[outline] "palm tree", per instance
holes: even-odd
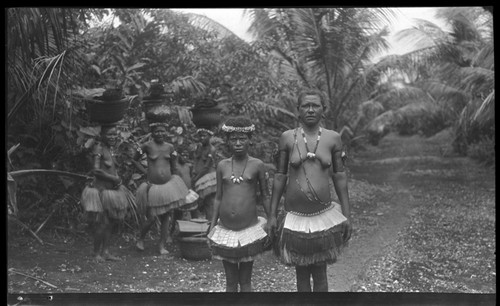
[[[412,92],[419,92],[418,101],[424,97],[432,103],[437,104],[440,110],[445,116],[448,126],[455,124],[455,143],[459,152],[465,153],[467,144],[478,140],[477,133],[481,131],[485,132],[491,137],[494,133],[494,58],[492,14],[479,7],[472,8],[462,7],[455,8],[444,8],[437,10],[436,17],[442,19],[450,27],[450,31],[445,31],[435,24],[425,20],[416,20],[417,26],[397,32],[397,37],[401,43],[414,43],[416,50],[399,56],[395,55],[385,57],[371,68],[368,78],[379,81],[384,73],[404,75],[405,81],[400,89],[385,97],[378,92],[377,99],[384,101],[397,99],[397,97],[406,96]]]
[[[275,9],[248,9],[246,12],[252,20],[250,30],[258,40],[266,44],[271,55],[278,76],[286,79],[295,80],[302,86],[315,87],[325,92],[329,100],[330,108],[326,122],[335,128],[345,124],[343,116],[345,111],[361,101],[365,95],[363,74],[365,65],[373,55],[388,47],[385,37],[388,33],[386,27],[395,15],[393,10],[380,8],[295,8],[291,9],[277,8]]]

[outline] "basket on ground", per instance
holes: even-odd
[[[208,238],[204,237],[177,237],[176,240],[181,253],[181,256],[186,259],[193,260],[204,260],[209,259],[212,257],[210,249],[208,243]]]

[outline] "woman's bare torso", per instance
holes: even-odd
[[[117,176],[116,163],[115,159],[110,148],[109,148],[103,144],[99,144],[96,149],[95,154],[98,154],[100,160],[99,165],[99,169],[105,172],[110,175]],[[108,189],[112,189],[116,184],[108,180],[103,179],[96,175],[94,185],[99,188]]]
[[[330,183],[330,171],[332,163],[332,153],[338,145],[334,140],[333,135],[334,131],[322,129],[322,135],[316,151],[316,159],[306,159],[307,150],[302,136],[299,129],[296,136],[297,144],[295,144],[295,140],[293,135],[294,131],[290,131],[287,136],[287,147],[289,154],[289,161],[290,165],[288,175],[288,182],[285,197],[285,210],[308,214],[312,214],[325,208],[331,202]],[[315,140],[308,139],[309,150],[312,150],[315,144]],[[308,187],[308,181],[310,184],[311,188]]]
[[[215,152],[215,148],[213,146],[209,145],[210,146],[202,146],[198,147],[195,153],[195,156],[193,168],[194,174],[199,174],[205,169],[209,170],[206,172],[209,173],[215,171],[215,166],[213,162],[212,163]]]
[[[148,165],[147,176],[150,183],[159,185],[164,184],[170,180],[172,175],[171,170],[171,161],[173,150],[173,146],[168,143],[157,144],[153,140],[146,145],[145,151],[147,155]]]
[[[221,161],[222,177],[222,198],[219,213],[220,222],[226,227],[233,230],[240,230],[249,227],[257,222],[257,204],[258,202],[257,193],[259,186],[259,166],[260,160],[250,157],[249,158],[247,166],[242,176],[244,180],[239,183],[234,183],[231,179],[232,172],[231,169],[231,159],[226,159]],[[237,176],[241,173],[241,169],[234,169]]]

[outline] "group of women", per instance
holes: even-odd
[[[266,250],[274,249],[276,254],[285,265],[295,266],[298,291],[328,291],[327,264],[335,263],[340,252],[350,238],[352,231],[346,173],[344,166],[341,137],[337,132],[321,127],[321,121],[326,109],[326,102],[322,92],[315,90],[305,90],[299,95],[297,108],[301,126],[284,132],[279,138],[278,163],[271,193],[268,189],[266,168],[263,161],[248,154],[255,128],[250,119],[244,117],[230,118],[221,126],[232,156],[215,163],[215,150],[210,143],[211,130],[199,129],[201,144],[196,151],[195,162],[194,189],[200,196],[200,203],[210,224],[207,237],[214,258],[222,260],[226,278],[226,292],[252,291],[251,277],[254,260]],[[145,153],[148,159],[147,181],[137,189],[137,204],[148,218],[141,230],[137,244],[138,249],[144,249],[144,237],[157,215],[162,221],[160,246],[160,253],[166,254],[165,241],[168,234],[167,213],[183,205],[189,189],[177,170],[177,155],[172,144],[165,141],[166,128],[162,125],[152,126],[153,140],[141,146],[136,158]],[[130,193],[121,185],[112,161],[112,150],[106,148],[113,133],[112,129],[103,129],[103,144],[95,150],[95,184],[86,188],[82,196],[82,202],[86,210],[102,215],[108,220],[122,218],[131,199]],[[117,259],[109,254],[106,235],[98,234],[95,240],[94,251],[98,260]],[[264,207],[267,219],[257,214],[257,207],[261,203]],[[332,202],[331,181],[340,203]],[[284,214],[278,214],[280,203],[284,195]],[[96,232],[102,233],[111,227],[107,226]],[[113,195],[107,195],[109,189],[113,190]]]

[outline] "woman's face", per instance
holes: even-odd
[[[234,132],[229,135],[228,140],[229,146],[234,155],[241,156],[247,154],[250,143],[250,139],[248,135],[248,134],[240,132]]]
[[[202,131],[198,133],[198,134],[200,141],[203,145],[208,145],[210,142],[211,135],[209,133]]]
[[[299,118],[304,124],[309,125],[314,125],[320,122],[324,111],[324,108],[321,102],[321,98],[316,95],[305,95],[298,107],[299,114]]]
[[[105,130],[103,134],[102,135],[102,140],[106,145],[111,146],[115,146],[117,142],[118,136],[117,129],[115,128],[110,128],[106,130]]]
[[[165,139],[167,135],[166,128],[163,126],[156,126],[152,133],[153,138],[155,142],[163,142]]]

